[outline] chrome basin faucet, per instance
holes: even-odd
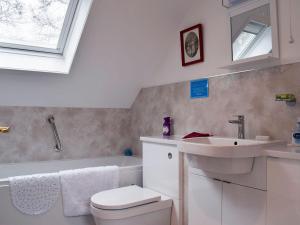
[[[239,115],[235,116],[239,119],[235,120],[229,120],[228,122],[232,124],[238,124],[238,138],[241,139],[245,139],[245,117],[242,115]]]

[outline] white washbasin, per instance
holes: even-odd
[[[242,139],[227,138],[217,137],[204,137],[202,138],[193,138],[182,140],[181,147],[181,151],[185,153],[191,154],[211,157],[226,158],[239,158],[256,157],[261,156],[262,151],[260,150],[267,148],[286,144],[282,141],[265,141]]]
[[[214,137],[205,137],[201,138],[192,138],[181,141],[180,147],[180,151],[187,154],[189,162],[192,167],[195,167],[209,172],[225,174],[243,174],[251,172],[253,165],[255,157],[259,157],[264,154],[264,150],[273,147],[282,146],[287,145],[282,141],[265,141],[241,139],[230,138]]]

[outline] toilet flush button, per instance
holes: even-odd
[[[171,159],[172,159],[172,153],[168,153],[168,158]]]

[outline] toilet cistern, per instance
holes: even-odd
[[[238,138],[241,139],[245,139],[245,117],[242,115],[237,115],[234,117],[237,117],[237,120],[229,120],[228,122],[233,124],[237,124],[238,126]]]

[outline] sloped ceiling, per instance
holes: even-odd
[[[0,88],[2,92],[0,96],[0,105],[9,106],[43,106],[74,107],[110,108],[127,108],[131,106],[145,78],[149,79],[163,60],[167,51],[171,37],[178,34],[177,27],[188,7],[187,1],[183,0],[95,0],[79,47],[70,75],[60,75],[28,72],[0,70]]]

